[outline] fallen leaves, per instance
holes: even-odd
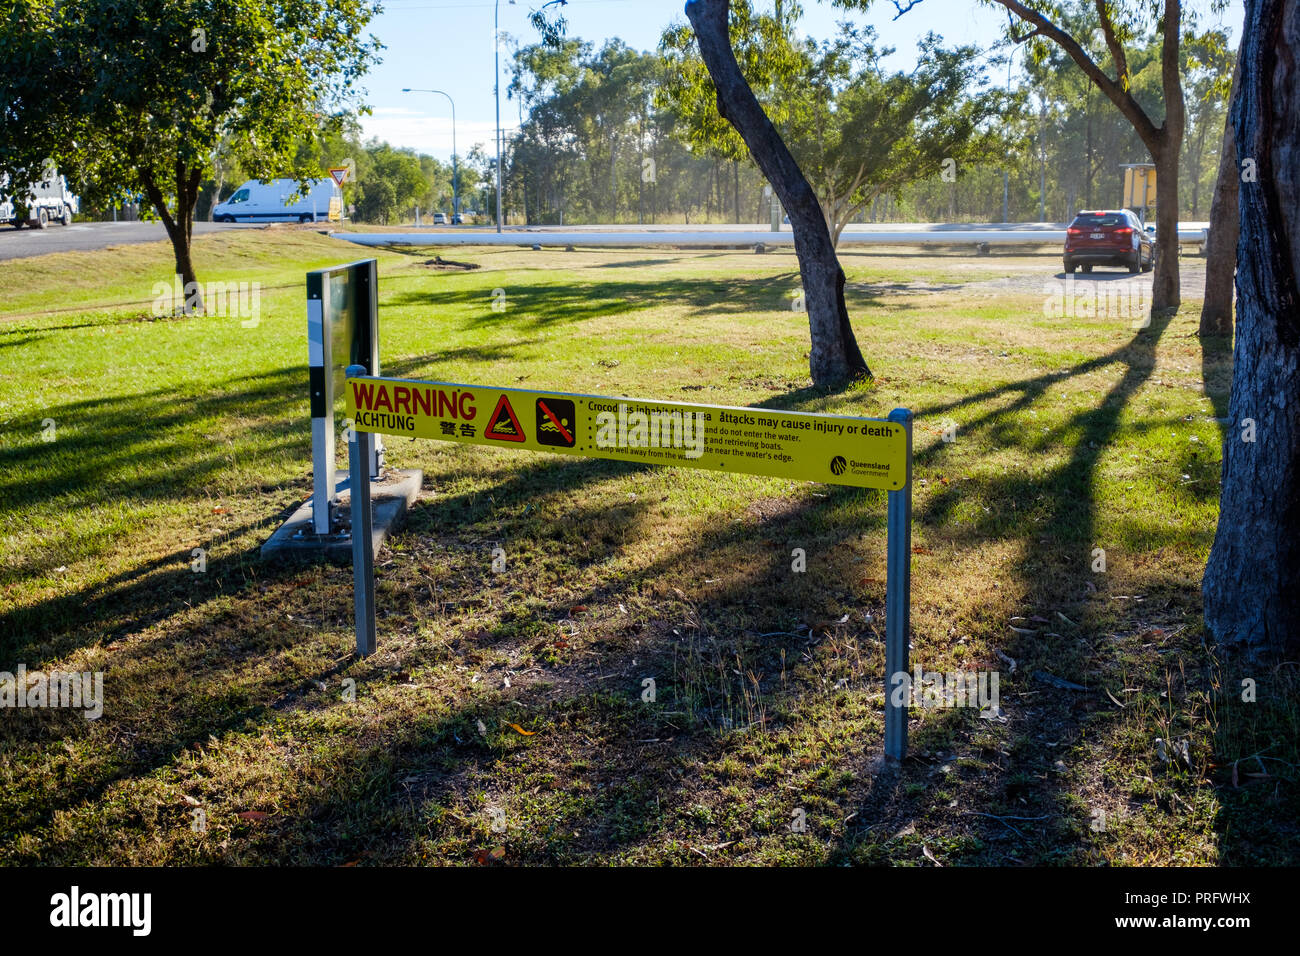
[[[502,863],[506,855],[506,851],[504,847],[499,846],[490,850],[482,849],[475,851],[473,859],[477,865],[490,865]]]
[[[536,735],[536,731],[528,731],[524,729],[517,723],[505,722],[507,726],[524,736],[531,736]]]

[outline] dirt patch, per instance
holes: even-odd
[[[1067,278],[1058,258],[1037,257],[1029,259],[991,257],[987,259],[970,258],[951,264],[952,279],[940,281],[915,280],[908,282],[876,283],[853,283],[853,287],[870,294],[898,294],[902,293],[947,294],[955,292],[973,292],[1041,295],[1062,289]],[[1146,287],[1148,300],[1152,279],[1152,273],[1130,275],[1126,269],[1099,267],[1091,274],[1077,273],[1072,277],[1077,291],[1093,285],[1101,291],[1108,287],[1126,288],[1136,284]],[[1179,261],[1181,292],[1183,300],[1199,299],[1203,296],[1205,277],[1204,257],[1184,256]]]
[[[481,266],[477,263],[469,263],[450,260],[445,260],[440,256],[436,256],[432,259],[425,260],[422,265],[431,269],[443,271],[462,271],[479,269]]]

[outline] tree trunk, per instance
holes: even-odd
[[[1157,187],[1156,220],[1157,234],[1151,308],[1156,312],[1167,309],[1175,309],[1181,304],[1180,285],[1178,226],[1178,148],[1166,141],[1165,145],[1153,156],[1156,165]]]
[[[617,139],[611,141],[610,174],[611,216],[611,223],[617,223],[617,208],[618,204],[617,189],[616,167],[617,149]]]
[[[1250,657],[1300,653],[1300,431],[1300,234],[1300,0],[1246,0],[1238,89],[1231,112],[1238,155],[1255,162],[1257,177],[1240,182],[1236,336],[1229,427],[1224,447],[1220,517],[1203,584],[1206,622],[1221,649],[1241,650]]]
[[[215,222],[215,207],[220,201],[220,194],[224,187],[224,171],[218,167],[218,175],[212,200],[209,209],[209,222]]]
[[[1085,208],[1093,209],[1092,194],[1094,174],[1093,147],[1093,136],[1091,106],[1091,84],[1086,88],[1085,103],[1086,131],[1085,188]]]
[[[1157,243],[1152,294],[1152,311],[1175,309],[1181,304],[1179,257],[1180,249],[1177,229],[1179,217],[1179,163],[1186,124],[1185,103],[1181,80],[1180,50],[1182,21],[1180,0],[1165,0],[1163,11],[1161,54],[1162,91],[1165,109],[1165,119],[1155,138],[1146,143],[1156,166],[1157,180]]]
[[[1199,331],[1199,336],[1231,335],[1233,322],[1233,291],[1240,223],[1238,216],[1238,200],[1240,172],[1235,145],[1231,104],[1235,101],[1240,72],[1240,56],[1234,71],[1229,113],[1225,122],[1215,189],[1211,200],[1210,221],[1206,245],[1206,279]]]
[[[176,272],[180,276],[185,298],[181,305],[188,314],[202,314],[205,306],[192,261],[192,233],[193,215],[201,173],[196,169],[187,173],[179,162],[176,169],[175,186],[177,201],[176,216],[172,214],[161,191],[150,175],[146,174],[142,180],[146,195],[161,219],[173,248]]]
[[[840,266],[817,197],[741,73],[729,40],[729,0],[689,0],[685,9],[697,38],[701,55],[716,88],[720,115],[738,131],[789,215],[810,323],[810,374],[815,385],[836,386],[854,378],[872,375],[854,338],[843,294],[845,276]]]
[[[1197,131],[1196,146],[1193,154],[1194,160],[1188,159],[1191,165],[1190,174],[1192,185],[1192,216],[1193,220],[1199,220],[1200,180],[1203,162],[1205,131],[1205,124],[1201,122]]]
[[[739,162],[733,159],[733,178],[735,223],[740,225],[741,221],[740,183],[739,174]]]

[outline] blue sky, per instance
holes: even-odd
[[[493,87],[493,4],[492,0],[383,0],[384,12],[371,23],[371,30],[385,45],[383,60],[364,80],[373,114],[362,119],[365,134],[448,160],[453,149],[450,110],[446,97],[423,93],[401,93],[403,87],[441,88],[456,101],[456,147],[463,157],[476,142],[492,149],[494,122]],[[932,29],[950,43],[974,43],[986,47],[998,38],[1005,14],[969,0],[926,0],[895,22],[893,5],[883,1],[870,14],[853,16],[855,22],[873,24],[883,44],[898,49],[888,66],[904,69],[914,62],[917,39]],[[566,9],[569,35],[600,45],[616,35],[633,48],[653,50],[665,25],[684,19],[684,0],[570,0]],[[501,41],[501,123],[507,131],[518,125],[518,104],[505,96],[512,45],[534,43],[537,37],[527,18],[542,0],[499,0]],[[845,14],[826,3],[805,0],[801,32],[817,38],[830,37]],[[1233,0],[1223,16],[1203,12],[1202,25],[1227,23],[1236,37],[1242,18],[1242,0]]]

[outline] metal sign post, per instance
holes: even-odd
[[[764,409],[715,406],[388,378],[367,374],[365,365],[349,364],[345,387],[347,412],[355,424],[349,441],[357,651],[364,657],[376,649],[374,566],[369,467],[375,433],[606,459],[763,475],[888,491],[885,688],[885,754],[894,761],[905,757],[910,696],[896,702],[892,689],[898,675],[907,676],[910,628],[912,412],[897,408],[884,420]]]
[[[885,718],[884,747],[886,757],[893,760],[903,760],[907,746],[909,694],[900,702],[896,700],[894,686],[898,675],[907,675],[909,668],[910,615],[912,435],[912,412],[901,408],[892,411],[887,419],[903,426],[906,436],[906,481],[901,489],[888,491],[887,538],[885,688]]]
[[[349,441],[350,491],[351,499],[351,532],[353,548],[355,630],[357,653],[364,658],[376,650],[375,591],[370,467],[374,435],[351,429]],[[349,366],[346,373],[348,378],[366,375],[364,366]]]

